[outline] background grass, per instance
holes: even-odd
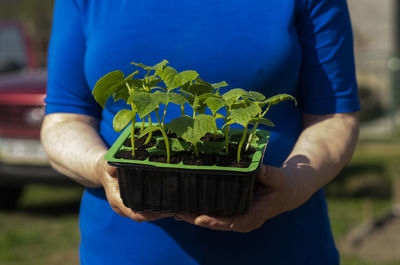
[[[79,236],[78,225],[78,214],[79,202],[82,190],[80,187],[55,187],[40,185],[30,185],[25,191],[21,201],[17,210],[8,212],[0,211],[0,265],[7,265],[60,264],[79,264],[78,255]]]
[[[25,265],[39,264],[62,265],[79,264],[78,252],[79,242],[78,211],[80,198],[83,190],[79,186],[65,187],[57,187],[41,185],[29,185],[25,191],[17,209],[13,211],[0,211],[0,265]],[[331,221],[332,230],[336,241],[340,248],[340,242],[351,230],[367,220],[380,216],[391,208],[390,185],[391,176],[387,172],[386,167],[398,159],[400,154],[400,141],[377,140],[362,140],[358,146],[353,160],[333,183],[329,184],[326,189],[329,213]],[[361,256],[345,254],[341,256],[342,265],[400,265],[400,261],[381,262],[371,261]],[[353,181],[358,178],[362,179],[366,181]]]

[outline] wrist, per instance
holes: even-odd
[[[289,201],[292,201],[288,205],[289,209],[286,210],[292,210],[298,207],[304,203],[312,196],[315,191],[312,188],[309,180],[303,178],[303,173],[300,167],[294,170],[288,167],[283,166],[281,169],[282,174],[285,179],[286,185],[288,185],[288,189],[289,193],[287,196]]]
[[[94,168],[95,176],[95,180],[98,185],[103,187],[104,186],[104,182],[105,176],[107,173],[111,171],[111,167],[109,166],[107,162],[104,158],[106,151],[102,152],[100,152],[94,161]]]

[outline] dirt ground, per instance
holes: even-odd
[[[400,216],[389,215],[379,220],[375,220],[375,223],[366,224],[354,230],[337,245],[343,254],[361,256],[371,261],[382,262],[391,262],[398,261],[400,265]]]

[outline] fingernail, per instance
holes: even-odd
[[[196,225],[200,225],[202,221],[201,217],[199,217],[195,219],[195,223]]]

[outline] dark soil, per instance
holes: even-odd
[[[156,145],[156,140],[153,138],[151,138],[148,144],[144,144],[147,138],[147,136],[144,136],[144,137],[137,139],[135,139],[135,149],[148,148]],[[123,145],[127,147],[131,147],[131,138],[127,138],[124,143]]]
[[[215,136],[214,135],[209,133],[210,134],[208,134],[201,138],[202,141],[211,142],[209,141],[221,142],[225,140],[225,139],[224,135],[219,134]]]
[[[236,160],[237,152],[237,144],[230,144],[229,149],[229,155],[212,153],[208,154],[201,154],[197,158],[192,151],[171,152],[170,163],[175,164],[182,162],[186,165],[213,166],[238,167],[246,168],[250,165],[252,157],[251,155],[255,152],[255,148],[251,148],[247,151],[245,151],[243,146],[240,163],[238,164]],[[150,142],[146,145],[144,143],[147,137],[143,137],[135,140],[135,156],[132,157],[131,151],[123,150],[116,154],[116,158],[140,160],[146,160],[148,157],[150,161],[166,163],[166,156],[152,155],[145,149],[156,145],[156,141],[153,137]],[[224,141],[224,135],[217,135],[216,139],[214,139],[214,135],[208,134],[201,140],[206,142],[217,141]],[[131,147],[130,138],[128,138],[123,145]],[[175,137],[177,136],[172,134],[168,137]]]
[[[162,135],[161,131],[156,131],[152,132],[152,137],[148,144],[144,147],[148,148],[156,145],[156,141],[155,137],[162,136]],[[145,140],[147,139],[147,135],[140,138],[136,138],[135,141],[135,148],[141,148],[144,144]],[[124,142],[124,144],[123,145],[127,147],[131,147],[131,139],[129,136]],[[167,136],[171,138],[175,138],[177,137],[175,133],[167,133]],[[136,127],[135,132],[136,137],[140,135],[140,129]]]

